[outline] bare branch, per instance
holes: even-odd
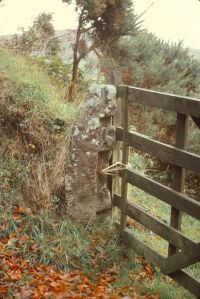
[[[79,64],[80,60],[87,56],[89,53],[93,51],[100,46],[100,43],[94,43],[83,53],[85,54],[81,54],[78,58],[78,60],[77,58]]]

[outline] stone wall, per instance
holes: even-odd
[[[89,90],[89,94],[85,102],[81,107],[77,123],[74,127],[71,139],[71,155],[69,164],[66,171],[65,182],[65,189],[66,199],[64,209],[64,213],[68,215],[71,219],[78,221],[87,221],[91,219],[95,219],[97,214],[110,208],[111,204],[110,192],[109,191],[106,183],[107,179],[106,176],[101,174],[102,169],[108,166],[112,151],[113,146],[115,142],[115,136],[114,129],[112,126],[112,118],[116,110],[116,90],[114,86],[108,85],[92,85]]]

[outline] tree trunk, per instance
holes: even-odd
[[[76,58],[75,60],[74,58],[73,63],[72,71],[70,84],[68,90],[68,98],[70,102],[73,102],[75,98],[76,92],[76,88],[78,72],[78,66],[79,62]]]
[[[83,8],[81,13],[79,17],[79,24],[77,30],[75,43],[73,51],[73,63],[71,76],[71,80],[69,85],[68,94],[68,98],[70,102],[74,101],[75,97],[76,86],[78,74],[78,67],[80,60],[78,57],[79,45],[80,44],[81,32],[82,25],[83,19],[82,21],[83,16],[84,8]]]

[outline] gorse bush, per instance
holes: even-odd
[[[60,57],[56,56],[53,56],[47,64],[47,66],[48,74],[51,75],[58,85],[65,86],[70,82],[70,78],[71,66],[63,63]]]
[[[199,93],[200,79],[200,61],[188,55],[188,49],[183,46],[181,42],[176,44],[172,44],[165,42],[161,39],[158,38],[153,34],[144,31],[133,37],[123,37],[118,43],[113,46],[113,52],[117,52],[117,61],[124,71],[127,76],[124,78],[124,82],[139,87],[152,89],[165,92],[183,95],[197,96]]]
[[[200,96],[200,61],[189,55],[188,49],[184,47],[182,43],[170,44],[158,38],[153,34],[143,31],[133,37],[125,37],[113,46],[112,51],[117,63],[121,68],[124,83],[138,87],[174,94],[199,98]],[[161,141],[173,144],[175,133],[176,114],[157,109],[135,105],[131,110],[131,120],[135,128],[143,133]],[[191,121],[190,126],[189,143],[188,148],[194,152],[199,153],[200,143],[200,137],[199,130]]]

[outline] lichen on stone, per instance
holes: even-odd
[[[100,171],[108,166],[115,138],[115,132],[112,126],[112,118],[116,110],[116,87],[109,85],[100,85],[94,84],[89,89],[89,94],[85,101],[80,109],[78,120],[73,132],[71,140],[72,148],[74,159],[72,159],[66,170],[65,183],[66,200],[65,205],[66,209],[63,209],[70,218],[82,221],[86,221],[96,218],[97,213],[110,208],[111,204],[110,194],[107,185],[107,178]]]

